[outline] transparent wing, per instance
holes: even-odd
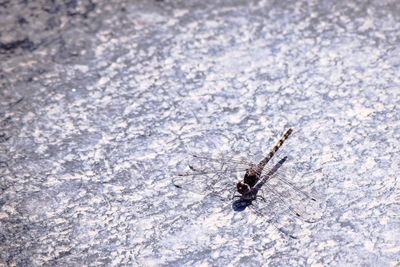
[[[224,196],[236,188],[235,185],[238,175],[243,175],[245,171],[252,163],[242,158],[236,157],[230,157],[225,155],[212,157],[212,156],[204,154],[196,154],[194,155],[190,155],[187,160],[185,160],[178,165],[178,171],[173,178],[173,185],[180,189],[203,195],[215,195]]]
[[[294,184],[291,179],[299,175],[295,169],[284,166],[280,166],[278,170],[273,170],[274,167],[268,166],[263,171],[262,179],[257,186],[260,188],[260,196],[254,204],[254,210],[259,214],[265,217],[268,222],[272,224],[281,232],[293,238],[296,238],[296,227],[298,224],[299,220],[310,223],[318,222],[317,221],[323,218],[323,211],[320,200],[313,196],[305,190]]]
[[[253,203],[250,207],[255,213],[265,220],[265,222],[272,225],[277,230],[281,233],[283,233],[285,237],[290,237],[295,239],[298,238],[296,229],[297,223],[296,218],[294,217],[288,212],[287,207],[284,203],[280,201],[276,201],[272,198],[262,198],[264,199],[259,199]]]
[[[363,185],[373,191],[385,191],[390,192],[396,185],[396,175],[388,175],[389,169],[394,173],[400,169],[399,161],[393,159],[394,152],[378,156],[373,156],[369,158],[344,160],[324,162],[320,164],[318,168],[312,168],[311,162],[297,162],[294,166],[282,165],[273,175],[267,176],[272,169],[271,165],[267,166],[262,173],[262,177],[265,178],[265,183],[261,186],[260,193],[264,196],[265,200],[257,203],[260,212],[270,217],[275,216],[277,221],[283,218],[288,222],[293,222],[293,219],[313,223],[323,219],[324,211],[326,204],[323,198],[318,193],[317,195],[309,193],[311,189],[311,185],[315,183],[319,183],[319,188],[323,190],[323,188],[333,186],[337,189],[350,190],[359,190]],[[383,174],[386,177],[383,185],[379,183]],[[356,164],[351,160],[357,160],[360,161]],[[385,169],[384,173],[381,169]],[[295,184],[294,180],[298,180]],[[351,200],[345,202],[351,202]]]

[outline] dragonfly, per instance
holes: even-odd
[[[232,204],[232,208],[236,211],[241,211],[249,207],[253,209],[256,213],[267,217],[269,222],[273,224],[278,230],[294,238],[296,237],[289,233],[280,224],[285,224],[292,228],[291,224],[295,223],[295,218],[311,223],[318,221],[322,216],[317,199],[293,184],[290,180],[291,177],[296,175],[296,170],[286,169],[283,166],[289,157],[285,156],[275,164],[269,164],[278,151],[293,132],[292,128],[289,128],[261,161],[254,163],[243,158],[237,158],[226,155],[215,157],[205,154],[192,154],[189,164],[183,163],[188,170],[181,173],[177,173],[173,180],[173,185],[177,188],[205,196],[216,197],[222,200],[238,198]],[[236,182],[231,178],[241,172],[245,172],[243,178]]]

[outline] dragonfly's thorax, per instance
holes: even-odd
[[[245,174],[244,177],[243,182],[250,186],[250,187],[254,187],[259,180],[260,176],[257,171],[252,168],[248,168],[250,169],[247,169]]]
[[[241,194],[243,195],[248,193],[256,184],[259,180],[259,174],[252,168],[250,168],[246,170],[243,181],[238,182],[237,185],[237,191]]]

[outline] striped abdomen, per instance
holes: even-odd
[[[281,138],[272,149],[266,157],[262,160],[260,162],[257,166],[257,173],[260,174],[265,166],[271,159],[283,144],[288,138],[293,131],[290,127]]]

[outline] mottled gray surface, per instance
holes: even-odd
[[[44,1],[0,1],[0,266],[27,266],[137,265],[146,266],[170,265],[253,266],[398,266],[400,261],[400,190],[398,185],[400,136],[400,6],[394,1],[200,1],[66,1],[62,4]],[[177,165],[192,152],[214,153],[234,150],[254,155],[258,160],[289,125],[296,131],[282,153],[289,155],[291,163],[309,170],[318,170],[307,175],[307,181],[290,177],[295,183],[320,197],[324,218],[313,225],[298,221],[300,239],[284,238],[262,218],[249,211],[234,212],[228,203],[221,206],[205,197],[182,193],[170,184]]]

